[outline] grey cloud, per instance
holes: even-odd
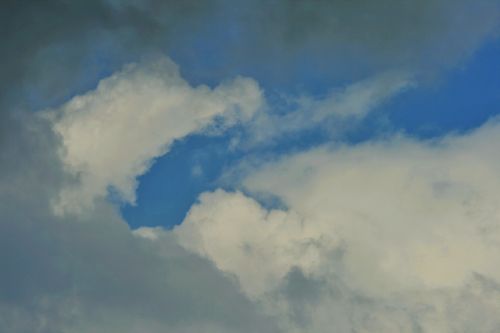
[[[257,67],[256,76],[263,75],[272,81],[286,81],[297,78],[306,70],[322,77],[351,80],[390,68],[416,70],[431,73],[437,68],[448,68],[467,58],[486,38],[498,32],[500,2],[496,0],[438,0],[408,1],[386,0],[374,2],[365,0],[303,1],[285,0],[263,1],[242,1],[208,0],[203,1],[115,0],[68,1],[60,0],[19,2],[8,0],[1,3],[0,29],[4,32],[4,41],[0,47],[2,54],[1,77],[1,94],[19,102],[19,89],[12,93],[12,87],[28,89],[39,99],[47,103],[58,103],[76,90],[82,92],[93,86],[103,71],[116,70],[124,63],[153,52],[163,52],[170,45],[180,42],[181,55],[191,57],[195,67],[207,72],[208,80],[241,74]],[[189,40],[218,40],[217,29],[234,29],[216,49],[211,47],[198,50]],[[223,63],[212,65],[203,63],[206,58],[217,57],[219,51],[225,55]]]
[[[310,313],[311,309],[319,305],[323,293],[329,292],[326,282],[306,275],[299,267],[293,267],[288,273],[283,280],[282,287],[278,289],[278,293],[273,297],[284,297],[289,304],[290,310],[290,321],[302,328],[304,328],[311,325],[311,318]]]
[[[497,332],[500,328],[500,323],[498,319],[500,288],[497,282],[478,274],[471,276],[462,288],[442,288],[422,290],[401,294],[387,294],[382,297],[368,296],[358,290],[347,287],[348,283],[338,276],[328,282],[305,274],[299,268],[292,268],[283,281],[281,287],[271,294],[268,300],[272,309],[277,309],[282,302],[286,303],[285,312],[280,317],[288,332],[355,332],[406,332],[410,333],[435,332]],[[330,259],[340,270],[343,264],[335,258]]]
[[[4,117],[0,154],[2,170],[0,181],[0,262],[2,269],[0,279],[0,331],[16,333],[27,332],[163,332],[167,330],[174,332],[204,331],[213,332],[276,332],[269,319],[260,313],[253,304],[240,293],[236,284],[226,277],[209,262],[183,250],[172,240],[167,239],[159,244],[133,235],[114,207],[106,202],[99,203],[94,209],[77,216],[54,217],[49,204],[62,184],[72,180],[63,173],[56,151],[59,142],[44,122],[27,116],[21,120]]]
[[[312,1],[278,0],[272,1],[260,0],[253,2],[244,2],[234,10],[239,29],[233,44],[236,55],[235,68],[239,61],[259,64],[274,75],[289,77],[295,73],[300,73],[306,68],[310,71],[316,71],[326,76],[342,77],[346,79],[387,68],[403,68],[429,74],[439,69],[449,68],[461,62],[471,54],[488,38],[498,33],[500,1],[494,0],[434,0],[412,1],[388,0],[377,1],[361,0],[348,1],[342,0],[322,0]],[[242,39],[246,42],[242,45],[238,42]]]

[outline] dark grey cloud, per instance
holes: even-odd
[[[95,84],[102,75],[102,71],[112,71],[120,67],[123,63],[152,52],[162,52],[179,29],[186,36],[212,7],[212,1],[166,1],[100,0],[78,1],[55,0],[41,1],[16,1],[6,0],[0,6],[0,28],[4,39],[0,47],[1,58],[0,73],[0,88],[2,100],[9,96],[11,103],[28,99],[21,92],[28,90],[31,96],[35,95],[38,104],[57,102],[71,94]]]
[[[191,66],[192,76],[210,81],[241,74],[250,74],[258,79],[282,82],[308,77],[323,79],[333,78],[350,80],[389,68],[408,69],[433,74],[437,69],[450,68],[464,60],[488,38],[498,33],[500,0],[434,0],[412,1],[385,0],[379,1],[356,0],[352,1],[332,0],[298,1],[294,0],[250,1],[206,0],[202,1],[116,0],[67,1],[63,0],[35,1],[19,1],[8,0],[1,3],[0,18],[4,39],[0,49],[2,60],[0,68],[2,95],[6,94],[12,86],[28,88],[36,102],[55,103],[77,91],[81,92],[94,85],[103,74],[120,68],[122,64],[152,52],[164,52],[170,47]],[[19,90],[12,97],[19,101]]]

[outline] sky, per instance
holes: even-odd
[[[0,333],[275,333],[500,332],[500,153],[500,0],[352,0],[190,0],[7,1],[0,3],[0,159]]]

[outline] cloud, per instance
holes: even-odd
[[[276,143],[285,138],[313,130],[322,130],[332,137],[338,136],[346,129],[362,120],[371,112],[392,97],[416,85],[411,75],[403,72],[387,72],[338,88],[332,89],[327,95],[320,97],[314,97],[309,95],[295,96],[289,96],[276,104],[271,105],[257,113],[253,120],[246,125],[247,136],[242,144],[243,147],[262,146]],[[276,112],[281,108],[288,109],[283,113]]]
[[[378,71],[389,68],[402,68],[421,73],[450,68],[463,61],[488,38],[498,33],[499,2],[495,0],[439,0],[409,1],[385,0],[376,2],[363,0],[347,1],[339,0],[297,1],[291,0],[265,1],[259,0],[233,10],[239,23],[237,38],[245,37],[247,48],[234,41],[234,49],[241,54],[237,61],[261,63],[262,67],[280,76],[298,72],[305,67],[323,75],[344,76],[348,78],[374,69]],[[280,60],[272,67],[266,59],[270,56]]]
[[[148,0],[139,2],[132,0],[91,0],[83,2],[72,2],[55,0],[43,1],[24,1],[21,5],[18,1],[8,0],[1,3],[2,25],[6,34],[0,49],[2,56],[0,89],[2,102],[11,105],[19,105],[29,99],[34,99],[35,106],[59,103],[72,94],[87,90],[106,72],[117,70],[124,63],[132,61],[150,53],[164,50],[177,34],[173,31],[182,31],[185,38],[203,19],[204,15],[209,13],[213,7],[213,2],[209,0],[202,3],[197,1],[164,1]]]
[[[177,66],[165,57],[148,62],[128,65],[124,69],[101,81],[96,89],[75,97],[55,110],[47,111],[47,116],[51,118],[56,133],[61,136],[63,147],[62,155],[68,170],[79,177],[79,182],[63,190],[55,207],[58,212],[75,211],[87,208],[96,197],[106,196],[108,189],[112,188],[124,200],[130,203],[135,201],[136,178],[147,171],[155,158],[167,153],[174,140],[181,139],[189,134],[205,130],[212,125],[211,132],[215,132],[239,122],[249,120],[263,103],[260,89],[253,80],[240,77],[223,83],[213,89],[206,86],[193,87],[180,77]]]
[[[174,231],[185,247],[214,260],[218,268],[225,271],[237,274],[242,287],[248,295],[254,298],[271,289],[277,287],[278,282],[290,271],[290,262],[302,263],[302,267],[313,266],[319,262],[313,245],[312,251],[308,251],[311,246],[307,240],[311,237],[307,229],[303,228],[301,218],[296,215],[277,210],[268,212],[256,202],[240,193],[229,193],[219,190],[215,192],[203,194],[200,198],[200,202],[192,208],[181,226]]]
[[[382,332],[394,331],[409,332],[466,332],[468,328],[481,332],[499,329],[500,304],[495,298],[499,291],[500,271],[495,263],[500,253],[500,186],[497,175],[500,170],[500,161],[492,144],[500,139],[500,125],[496,119],[476,130],[462,135],[451,135],[432,141],[420,141],[402,136],[350,146],[326,146],[279,158],[250,171],[242,179],[245,190],[255,194],[264,193],[279,197],[285,208],[266,209],[253,199],[239,192],[218,191],[203,194],[197,204],[192,207],[185,221],[173,231],[186,249],[213,260],[217,267],[237,277],[243,291],[252,298],[259,300],[270,313],[279,313],[290,332],[301,331],[300,325],[306,325],[305,331],[326,332],[337,326],[339,331]],[[293,297],[303,287],[308,296]]]
[[[58,104],[73,94],[86,91],[105,73],[113,72],[123,65],[153,52],[164,52],[174,46],[185,51],[179,53],[192,60],[198,72],[206,71],[209,80],[251,72],[273,81],[285,82],[313,71],[323,78],[342,78],[346,81],[391,69],[406,69],[413,71],[429,68],[452,67],[471,54],[490,36],[498,31],[498,0],[430,0],[415,2],[388,0],[373,2],[361,0],[353,1],[327,1],[301,2],[288,0],[241,2],[237,5],[225,0],[191,1],[125,0],[91,0],[80,3],[53,0],[44,2],[30,1],[20,2],[9,0],[1,3],[6,35],[2,44],[1,89],[2,98],[14,103],[29,100],[20,96],[21,92],[29,93],[35,104]],[[200,40],[215,41],[210,47],[199,50],[196,43]],[[207,59],[222,59],[212,67]],[[200,52],[205,56],[193,55],[193,50]],[[225,40],[216,42],[222,34]]]
[[[172,232],[156,228],[131,231],[115,206],[104,198],[111,186],[123,199],[133,202],[136,179],[176,140],[197,132],[215,133],[242,120],[251,124],[263,99],[255,81],[237,77],[214,88],[188,85],[170,60],[147,58],[176,40],[206,37],[218,16],[211,16],[225,1],[172,1],[94,0],[82,2],[52,1],[3,1],[0,10],[6,34],[0,49],[0,264],[0,331],[40,333],[187,332],[332,332],[450,331],[499,331],[500,308],[498,259],[498,158],[493,142],[498,142],[498,124],[492,123],[473,133],[425,143],[404,137],[349,147],[325,147],[282,158],[246,175],[243,192],[216,191],[202,195],[181,226]],[[285,79],[305,58],[327,76],[347,69],[349,83],[361,74],[401,68],[418,71],[452,66],[468,55],[497,28],[497,1],[430,1],[410,3],[393,0],[380,2],[356,1],[319,1],[311,7],[295,1],[255,2],[229,6],[237,11],[221,20],[225,30],[232,19],[237,22],[232,39],[224,40],[224,49],[231,61],[222,65],[239,69],[253,63]],[[407,78],[389,80],[374,78],[329,95],[323,100],[299,99],[297,112],[268,121],[270,128],[287,133],[303,130],[312,112],[314,126],[341,117],[360,117],[408,84]],[[249,195],[265,191],[282,199],[283,208],[267,209]],[[52,108],[50,119],[19,111],[25,109]],[[98,80],[136,59],[144,59],[113,74],[94,87]],[[60,211],[73,214],[54,214],[54,202]]]

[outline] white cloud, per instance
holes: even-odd
[[[308,317],[306,332],[330,332],[332,327],[338,327],[340,332],[413,332],[419,329],[425,332],[488,332],[500,329],[500,305],[496,297],[500,291],[500,269],[497,263],[500,253],[500,162],[495,145],[500,139],[500,123],[493,121],[473,132],[432,141],[424,142],[401,136],[382,141],[342,147],[323,147],[279,159],[250,172],[243,181],[244,187],[252,193],[269,193],[280,197],[287,208],[268,210],[244,194],[219,191],[203,194],[181,225],[174,230],[184,247],[214,261],[217,267],[237,277],[243,290],[251,297],[260,301],[271,313],[279,313],[290,332],[301,331],[296,317]],[[296,299],[287,294],[287,286],[293,285],[290,292],[307,291]],[[321,290],[316,297],[310,291],[315,288]],[[292,274],[296,269],[300,273],[298,277]]]
[[[356,82],[342,89],[333,89],[324,99],[316,100],[308,96],[304,96],[298,100],[300,106],[302,110],[306,110],[310,109],[314,111],[309,120],[312,121],[312,125],[319,123],[332,115],[347,117],[360,118],[365,116],[377,106],[401,91],[409,88],[414,85],[411,77],[408,73],[400,72],[387,72],[380,75]]]
[[[335,236],[346,242],[346,265],[352,276],[351,283],[371,294],[407,288],[427,288],[459,286],[474,272],[500,278],[500,270],[491,264],[499,249],[500,195],[497,175],[500,168],[500,159],[496,157],[492,143],[500,140],[500,127],[494,123],[463,137],[450,137],[438,142],[423,143],[406,138],[395,138],[389,141],[335,149],[322,148],[289,157],[265,167],[245,181],[247,188],[254,191],[263,191],[275,194],[323,233]]]
[[[310,234],[309,230],[305,228],[299,216],[295,214],[278,210],[267,211],[256,202],[240,193],[229,193],[219,190],[212,193],[203,194],[200,198],[200,202],[191,209],[181,227],[176,228],[175,232],[184,246],[198,253],[214,260],[217,267],[221,270],[237,274],[244,289],[248,295],[254,298],[276,287],[290,269],[290,263],[295,263],[304,268],[314,267],[319,264],[319,260],[315,245],[309,242],[317,238],[318,234]]]
[[[248,120],[262,103],[261,91],[256,83],[251,79],[239,78],[225,82],[212,89],[206,86],[191,87],[180,75],[177,66],[166,58],[159,58],[154,61],[128,65],[121,71],[101,81],[95,90],[74,98],[56,110],[49,111],[49,117],[53,118],[55,131],[61,136],[64,146],[63,159],[69,170],[80,177],[79,183],[62,191],[60,198],[55,207],[58,212],[77,211],[84,207],[88,207],[96,197],[105,196],[109,187],[113,187],[123,200],[131,203],[135,202],[136,177],[146,172],[155,158],[166,153],[173,141],[207,128],[216,120],[219,127],[231,126],[239,121]]]

